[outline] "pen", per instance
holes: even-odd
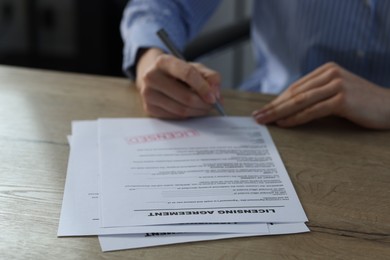
[[[185,60],[184,56],[181,53],[178,49],[170,39],[166,31],[162,28],[157,33],[157,34],[160,39],[166,46],[173,55],[178,58],[182,60]],[[215,103],[213,105],[216,110],[223,116],[226,116],[226,113],[225,113],[223,108],[218,99],[217,99]]]

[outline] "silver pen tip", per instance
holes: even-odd
[[[218,111],[220,115],[225,116],[227,116],[226,113],[225,113],[223,108],[219,101],[217,100],[215,104],[214,102],[214,108]]]

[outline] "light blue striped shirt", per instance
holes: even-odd
[[[327,62],[332,61],[337,63],[348,70],[372,82],[384,87],[390,87],[390,0],[255,0],[252,9],[252,19],[251,36],[256,62],[256,68],[252,76],[242,84],[241,90],[278,94],[294,81]],[[123,67],[125,71],[129,71],[134,65],[136,54],[139,48],[150,47],[157,47],[167,50],[156,36],[156,31],[163,27],[181,49],[196,35],[221,1],[218,0],[132,0],[125,9],[121,27],[121,31],[124,42],[124,54]]]

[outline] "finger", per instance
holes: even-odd
[[[295,96],[283,103],[277,106],[273,107],[266,111],[262,113],[255,114],[254,117],[257,122],[264,124],[273,122],[283,118],[288,117],[297,113],[313,105],[331,97],[337,94],[341,87],[341,81],[337,79],[332,81],[326,85],[320,88],[315,88],[299,94]]]
[[[254,113],[260,113],[265,111],[273,107],[277,106],[286,101],[297,95],[307,91],[314,88],[320,87],[325,85],[332,80],[341,77],[341,71],[339,67],[333,63],[327,63],[301,79],[294,83],[285,91],[270,103],[266,105],[261,109]]]
[[[191,108],[198,109],[203,109],[207,110],[210,106],[210,104],[204,102],[195,92],[182,82],[170,77],[167,75],[158,71],[150,75],[146,78],[145,83],[148,87],[153,89],[158,92],[159,92],[181,104]]]
[[[145,109],[148,115],[153,117],[165,119],[181,119],[176,115],[171,113],[163,108],[149,104],[147,110]]]
[[[289,127],[301,125],[309,122],[315,119],[318,119],[327,116],[332,115],[335,107],[338,101],[338,94],[330,98],[318,103],[314,104],[313,106],[309,107],[304,110],[289,117],[276,121],[276,124],[282,127]]]
[[[220,85],[221,79],[220,74],[217,72],[207,67],[202,64],[198,63],[191,63],[191,65],[195,67],[207,81],[210,85]]]
[[[195,67],[184,61],[176,58],[170,55],[160,55],[157,60],[156,65],[157,67],[169,75],[182,81],[188,85],[197,93],[198,93],[205,102],[212,104],[214,104],[216,101],[215,95],[212,93],[210,85],[202,75]]]
[[[221,77],[219,73],[207,67],[202,64],[198,63],[191,63],[202,75],[204,77],[211,87],[215,95],[219,100],[220,96],[220,91],[221,81]]]
[[[191,108],[182,104],[177,102],[169,97],[168,97],[160,92],[151,89],[145,93],[146,95],[144,99],[144,110],[150,115],[158,117],[163,115],[167,112],[172,115],[172,118],[185,118],[197,116],[201,116],[207,114],[211,110],[212,106],[210,105],[204,109],[199,109]],[[163,112],[160,113],[155,109],[160,108]]]
[[[332,62],[329,62],[319,67],[305,76],[300,79],[294,83],[290,86],[290,89],[294,89],[299,88],[308,82],[318,77],[331,69],[335,68],[339,68],[340,67],[336,64]]]

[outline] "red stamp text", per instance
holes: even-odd
[[[198,131],[193,129],[188,129],[186,130],[175,131],[165,132],[159,133],[146,135],[130,137],[126,138],[126,142],[129,144],[135,144],[151,142],[158,141],[169,140],[182,138],[186,138],[198,136],[200,135]]]

